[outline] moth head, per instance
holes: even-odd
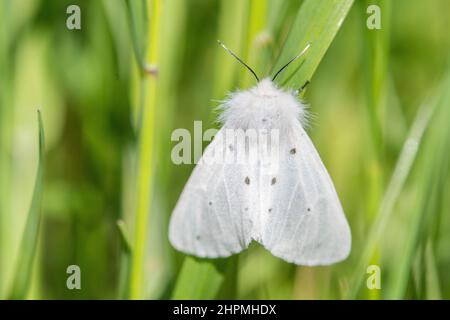
[[[229,128],[250,129],[262,129],[267,130],[276,129],[287,130],[299,122],[303,123],[305,115],[305,110],[304,106],[291,91],[286,91],[280,88],[269,78],[265,78],[260,81],[253,87],[247,90],[234,92],[230,96],[221,106],[222,112],[218,119]]]
[[[246,91],[239,92],[233,97],[234,103],[239,104],[255,113],[259,110],[268,112],[269,111],[273,112],[275,116],[284,110],[289,109],[298,109],[300,106],[295,91],[279,88],[276,83],[269,78],[264,78],[253,87]]]
[[[222,43],[218,41],[223,48],[251,72],[257,81],[257,84],[252,88],[248,90],[233,93],[227,101],[222,106],[222,113],[219,117],[219,121],[223,123],[228,127],[246,129],[252,128],[268,130],[289,128],[300,120],[301,125],[305,123],[305,109],[303,104],[295,98],[299,90],[289,92],[278,88],[274,82],[278,75],[284,70],[293,62],[304,54],[309,49],[310,43],[298,54],[278,70],[275,74],[272,79],[266,78],[260,80],[253,70]]]
[[[258,96],[262,98],[274,98],[284,94],[284,92],[278,88],[274,82],[268,78],[265,78],[258,82],[256,86],[251,89],[255,96]]]

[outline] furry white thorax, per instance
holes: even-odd
[[[222,104],[221,109],[223,111],[219,117],[225,128],[238,129],[248,130],[246,129],[265,130],[278,129],[280,133],[284,132],[288,133],[291,129],[300,124],[304,127],[306,120],[306,116],[305,105],[300,102],[295,96],[293,92],[287,92],[280,89],[268,78],[265,78],[256,85],[248,90],[235,92],[230,95],[229,99]]]

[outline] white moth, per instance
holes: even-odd
[[[169,229],[169,240],[177,250],[200,257],[214,258],[230,256],[247,248],[252,240],[257,241],[274,255],[292,263],[311,266],[333,264],[348,257],[351,246],[350,230],[332,181],[311,141],[303,128],[305,121],[305,106],[296,98],[295,93],[281,90],[269,78],[258,81],[256,86],[246,91],[234,93],[222,106],[223,112],[220,117],[223,127],[206,149],[188,181],[172,214]],[[256,139],[245,137],[244,150],[246,155],[255,154],[253,161],[236,161],[235,153],[242,147],[237,138],[242,132],[246,133],[251,130],[264,134]],[[264,143],[262,137],[269,132],[277,132],[279,139]],[[261,145],[266,145],[277,153],[264,153]],[[232,161],[210,161],[215,155]],[[289,63],[305,52],[308,47]]]

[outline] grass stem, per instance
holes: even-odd
[[[145,83],[144,88],[145,92],[142,96],[141,107],[140,111],[141,115],[138,149],[137,198],[135,229],[131,271],[130,284],[130,299],[141,299],[143,296],[143,287],[144,279],[143,272],[144,268],[149,216],[151,209],[152,187],[152,182],[154,163],[153,153],[154,147],[154,134],[155,114],[157,90],[157,71],[154,73],[143,72],[140,80]],[[151,15],[148,34],[149,38],[147,43],[149,47],[146,56],[146,61],[152,68],[156,68],[158,62],[159,40],[159,21],[161,5],[161,0],[148,1]]]

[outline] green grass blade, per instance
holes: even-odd
[[[32,200],[23,234],[14,277],[13,280],[13,286],[10,295],[10,299],[22,299],[26,298],[31,281],[31,277],[34,257],[36,253],[36,246],[38,238],[41,215],[41,206],[43,190],[45,155],[45,141],[44,130],[40,111],[38,111],[39,141],[39,160]]]
[[[418,193],[413,212],[408,216],[408,222],[405,227],[406,238],[397,240],[402,241],[403,247],[398,257],[399,262],[392,271],[392,275],[389,279],[388,287],[387,298],[392,299],[401,299],[405,297],[411,270],[411,266],[423,233],[427,225],[437,218],[438,213],[439,199],[446,195],[444,190],[440,184],[443,183],[442,179],[446,178],[449,173],[448,162],[450,146],[450,128],[447,121],[450,117],[450,92],[446,90],[450,84],[450,72],[441,88],[442,92],[437,94],[438,100],[436,108],[433,118],[430,122],[430,129],[427,133],[425,142],[421,152],[421,157],[417,164],[416,173],[412,182],[412,185],[416,186]]]
[[[145,67],[145,61],[144,57],[145,53],[145,48],[146,44],[144,40],[146,39],[146,15],[145,13],[147,9],[145,0],[135,1],[126,0],[128,19],[133,49],[137,63],[140,67],[140,70],[143,71]]]
[[[422,140],[422,137],[429,124],[436,103],[434,99],[430,102],[426,102],[419,110],[408,135],[405,141],[401,152],[398,159],[393,173],[380,206],[378,215],[370,231],[366,245],[357,268],[356,268],[354,281],[349,293],[349,298],[356,298],[361,286],[363,278],[365,275],[364,269],[370,264],[377,245],[388,223],[393,211],[395,205],[408,177],[417,155],[418,149]]]
[[[11,80],[13,66],[10,62],[12,58],[12,51],[10,47],[13,37],[8,29],[12,16],[9,2],[3,1],[0,4],[0,95],[0,271],[0,295],[4,294],[7,281],[7,274],[6,269],[10,268],[7,258],[10,254],[10,246],[8,242],[11,231],[8,214],[10,206],[10,201],[11,159],[9,156],[9,152],[12,148],[13,117],[15,109],[11,107],[12,103],[11,98],[13,90]]]
[[[144,292],[144,263],[147,252],[147,239],[149,227],[149,215],[151,210],[153,190],[154,164],[154,157],[155,143],[154,139],[155,117],[157,90],[157,79],[154,73],[142,73],[141,81],[142,97],[140,105],[141,118],[140,121],[138,151],[138,166],[136,204],[136,210],[133,252],[131,263],[130,286],[130,299],[142,299]],[[146,65],[155,66],[159,63],[160,17],[161,4],[160,0],[149,1],[150,14],[151,16],[148,26],[148,49],[146,53]]]
[[[130,276],[130,262],[132,253],[132,249],[125,223],[123,220],[118,220],[116,223],[117,229],[120,235],[122,252],[121,251],[120,266],[119,283],[118,294],[119,299],[126,299],[128,295],[128,291]]]
[[[431,240],[429,240],[426,245],[425,254],[425,261],[426,271],[425,275],[426,279],[426,299],[435,300],[442,299],[439,277],[436,258],[434,254],[434,249]]]
[[[218,260],[212,261],[190,257],[187,257],[184,262],[178,278],[172,295],[172,299],[214,299],[217,295],[225,277],[225,273],[224,271],[227,263],[222,260]]]
[[[385,178],[385,173],[382,169],[385,164],[385,149],[383,124],[387,120],[383,118],[383,112],[386,108],[386,86],[388,74],[389,52],[390,20],[390,1],[378,0],[374,2],[368,1],[364,4],[360,4],[360,9],[364,9],[368,7],[372,4],[379,6],[382,13],[381,20],[381,29],[375,30],[364,27],[366,40],[365,53],[365,64],[368,66],[366,74],[366,89],[368,128],[369,126],[371,137],[371,151],[369,154],[371,166],[367,176],[368,182],[368,198],[366,208],[366,215],[370,222],[374,220],[379,208],[379,203],[382,201]]]
[[[353,3],[353,0],[306,0],[300,8],[292,28],[281,53],[272,71],[272,75],[302,50],[311,42],[311,46],[306,54],[291,66],[283,71],[277,78],[276,82],[283,85],[291,85],[300,87],[308,80],[310,80],[323,57],[341,26],[347,14]]]
[[[389,24],[390,18],[391,5],[389,1],[379,0],[374,3],[367,1],[367,7],[372,4],[378,5],[383,13],[381,22],[382,28],[379,30],[372,30],[365,27],[366,37],[368,42],[367,55],[368,72],[367,91],[367,103],[371,136],[376,154],[379,158],[378,161],[381,161],[383,150],[383,142],[382,121],[381,117],[383,104],[383,99],[385,95],[385,85],[387,76],[389,53],[389,36],[390,28]],[[375,212],[372,209],[372,214]]]
[[[122,248],[123,250],[126,254],[130,254],[132,252],[131,245],[125,223],[123,220],[118,220],[116,223],[117,228],[120,236]]]
[[[251,0],[250,3],[249,16],[246,46],[242,53],[242,58],[248,65],[252,67],[258,76],[262,77],[263,66],[267,65],[268,52],[270,48],[268,46],[272,40],[268,39],[269,35],[264,33],[267,22],[267,7],[268,5],[267,0]],[[247,71],[249,70],[242,69],[240,73],[241,83],[241,87],[244,88],[254,85],[255,79],[252,74]]]
[[[242,31],[246,29],[248,21],[248,12],[249,6],[248,1],[227,0],[227,1],[222,0],[220,4],[219,29],[217,38],[221,41],[231,50],[236,53],[240,53],[243,49],[244,43],[245,32]],[[230,89],[236,79],[237,70],[241,70],[240,67],[232,57],[218,46],[216,53],[214,72],[214,83],[212,95],[215,98],[224,96]]]
[[[368,239],[359,262],[355,270],[355,275],[347,297],[346,298],[351,299],[356,298],[363,282],[363,278],[365,275],[365,269],[370,263],[375,252],[376,246],[380,240],[390,220],[395,205],[403,189],[415,161],[418,156],[418,152],[421,145],[424,134],[432,122],[431,118],[438,108],[443,112],[445,109],[439,106],[442,104],[442,93],[446,86],[444,85],[435,90],[430,97],[419,110],[404,144],[393,173],[380,206],[379,212],[369,233]],[[403,259],[399,259],[396,275],[390,278],[392,283],[385,286],[389,289],[386,297],[395,298],[402,298],[406,289],[406,285],[409,273],[408,271],[412,263],[414,253],[416,248],[421,219],[420,213],[423,209],[424,204],[419,204],[416,212],[412,213],[409,218],[411,222],[409,226],[412,229],[408,233],[410,236],[405,242],[406,249],[400,254],[405,256],[406,263],[402,263]],[[430,186],[422,181],[416,181],[419,186],[426,185],[422,194],[428,194],[426,191]],[[434,165],[427,166],[422,162],[423,169],[427,171],[426,175],[431,175],[429,171]],[[426,154],[428,150],[424,150],[421,154]],[[440,117],[435,115],[435,119]]]
[[[150,288],[147,295],[151,299],[155,298],[168,297],[173,284],[171,282],[175,277],[175,270],[179,268],[179,262],[173,256],[175,252],[168,242],[168,235],[170,212],[173,207],[176,197],[170,198],[168,194],[173,194],[173,163],[171,157],[172,142],[165,137],[170,137],[173,130],[179,125],[174,121],[177,117],[179,106],[185,103],[173,92],[179,90],[178,86],[183,75],[182,68],[182,59],[186,52],[185,47],[187,43],[185,39],[187,30],[186,19],[189,7],[187,2],[181,3],[177,0],[167,0],[162,3],[160,34],[159,55],[157,85],[157,107],[155,111],[156,120],[155,125],[155,143],[154,152],[157,159],[154,172],[155,190],[154,213],[150,219],[150,231],[148,257],[151,265],[146,272],[152,276],[151,281],[146,281],[146,287]],[[164,268],[157,267],[160,263]]]

